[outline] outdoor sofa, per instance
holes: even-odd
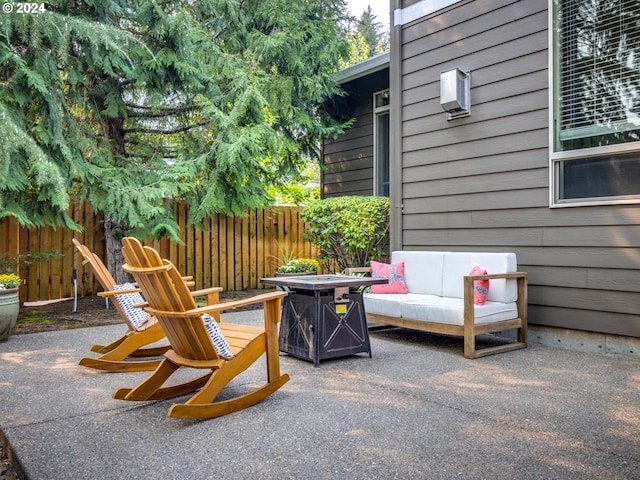
[[[363,297],[368,321],[441,334],[464,336],[464,357],[473,358],[527,347],[527,273],[518,271],[515,253],[419,251],[393,251],[390,265],[382,264],[391,273],[388,291],[394,292],[401,291],[403,282],[407,293],[365,293]],[[517,329],[517,340],[500,339],[499,344],[483,348],[476,348],[476,336]],[[474,304],[474,283],[480,280],[490,280],[485,305]],[[476,266],[488,273],[483,275],[469,275]],[[382,268],[375,261],[372,266]]]

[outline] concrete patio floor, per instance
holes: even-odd
[[[19,468],[29,480],[74,479],[301,479],[640,479],[640,362],[634,358],[576,352],[535,345],[527,349],[474,360],[463,359],[461,339],[396,329],[371,333],[373,359],[364,354],[323,362],[315,369],[312,363],[283,355],[280,368],[291,375],[291,381],[262,403],[235,414],[205,421],[182,420],[165,417],[172,400],[137,403],[111,399],[115,388],[135,385],[149,373],[103,373],[76,366],[81,356],[91,355],[89,345],[116,338],[125,328],[119,325],[13,336],[0,345],[0,428]],[[264,364],[259,362],[222,392],[230,396],[264,379]],[[261,323],[261,311],[225,314],[226,321]]]

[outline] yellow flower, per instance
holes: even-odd
[[[10,289],[17,288],[21,284],[21,280],[19,276],[15,274],[0,274],[0,290]]]

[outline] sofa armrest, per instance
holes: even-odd
[[[527,272],[512,272],[510,273],[506,273],[488,274],[482,275],[464,276],[465,279],[469,278],[473,281],[474,280],[489,279],[516,279],[523,278],[526,280],[527,276]]]
[[[489,354],[504,351],[520,346],[526,346],[527,342],[528,303],[527,272],[511,272],[511,273],[464,276],[464,326],[465,358],[475,358]],[[477,352],[475,345],[475,320],[474,289],[474,280],[480,280],[483,279],[516,279],[518,296],[516,301],[518,317],[520,323],[520,327],[518,331],[518,342],[513,344],[487,348],[483,349],[482,353]]]
[[[475,280],[492,279],[517,279],[517,290],[518,298],[516,301],[518,305],[518,313],[521,314],[521,309],[524,305],[524,310],[526,313],[527,297],[527,272],[511,272],[509,273],[486,274],[482,275],[468,275],[463,277],[464,285],[464,292],[465,310],[466,308],[467,302],[470,302],[471,307],[473,307],[473,285]]]

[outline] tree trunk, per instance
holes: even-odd
[[[124,258],[122,254],[122,245],[121,241],[125,234],[125,226],[114,221],[106,215],[104,221],[106,244],[106,264],[107,268],[112,275],[117,284],[120,284],[133,281],[131,275],[126,272],[121,268],[124,263]]]
[[[111,218],[105,213],[104,223],[106,244],[106,264],[107,268],[112,275],[117,284],[120,284],[132,281],[132,276],[123,270],[124,258],[121,251],[122,247],[121,239],[126,235],[127,230],[126,225]],[[121,116],[117,117],[104,119],[102,123],[102,131],[105,136],[111,140],[113,152],[117,162],[125,158],[126,146],[125,148],[124,118]]]

